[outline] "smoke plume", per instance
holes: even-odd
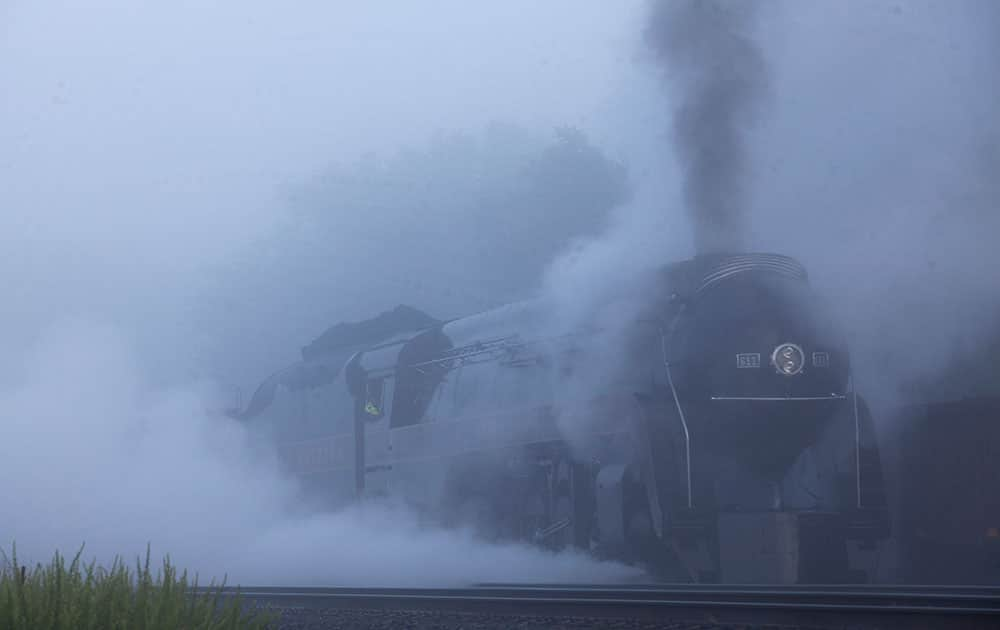
[[[646,28],[646,39],[660,65],[676,102],[673,120],[673,139],[683,176],[684,197],[693,226],[696,251],[700,253],[741,250],[745,247],[748,197],[746,129],[754,120],[768,92],[768,71],[761,51],[753,39],[751,31],[758,7],[755,3],[718,0],[706,1],[656,2]]]

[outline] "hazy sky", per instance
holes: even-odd
[[[630,63],[643,4],[562,1],[545,3],[268,2],[26,2],[5,0],[0,47],[0,246],[4,251],[0,280],[13,298],[0,316],[1,329],[23,341],[52,319],[77,315],[114,321],[136,336],[161,313],[190,299],[192,277],[266,231],[286,209],[281,187],[310,176],[330,163],[352,162],[367,153],[387,155],[403,147],[418,145],[437,131],[476,130],[494,119],[540,129],[576,124],[620,156],[631,149],[612,117],[634,77]]]
[[[567,123],[595,129],[626,64],[636,10],[628,4],[611,11],[602,3],[554,2],[549,3],[383,2],[197,2],[139,3],[13,2],[0,45],[0,78],[4,87],[0,123],[2,181],[6,195],[2,229],[7,239],[61,240],[73,245],[135,253],[154,264],[190,265],[193,260],[178,260],[176,239],[183,239],[188,258],[199,260],[258,228],[255,224],[272,213],[274,184],[337,160],[351,160],[367,152],[387,152],[423,141],[432,131],[474,129],[493,119],[547,127]]]
[[[298,2],[27,2],[6,0],[0,34],[0,279],[9,298],[0,318],[12,357],[52,321],[72,315],[111,321],[125,336],[184,342],[182,323],[206,266],[224,259],[269,229],[288,210],[284,190],[331,164],[420,145],[436,131],[475,130],[496,119],[542,131],[566,123],[582,128],[597,145],[629,166],[636,201],[620,211],[619,259],[666,260],[689,253],[678,171],[671,157],[671,118],[685,95],[671,97],[642,42],[645,2]],[[992,204],[990,142],[996,135],[997,10],[988,0],[962,2],[916,0],[909,2],[765,2],[754,29],[772,85],[766,105],[747,130],[749,245],[798,255],[831,285],[863,284],[872,295],[915,273],[935,246],[927,235],[944,230],[954,244],[939,247],[934,259],[983,267],[990,232],[954,210]]]

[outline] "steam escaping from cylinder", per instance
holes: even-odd
[[[679,2],[658,2],[654,4],[644,35],[676,103],[673,115],[673,143],[683,177],[683,195],[693,227],[696,253],[742,251],[746,240],[748,187],[746,162],[748,153],[746,132],[758,115],[769,91],[768,70],[762,52],[752,36],[752,30],[759,8],[758,3],[729,0],[683,0]]]

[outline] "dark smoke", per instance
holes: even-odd
[[[768,92],[768,71],[760,50],[750,35],[758,7],[754,2],[714,0],[683,0],[676,2],[658,2],[654,4],[645,34],[677,103],[674,115],[673,136],[677,155],[684,178],[684,196],[693,225],[695,248],[698,253],[741,250],[745,246],[747,222],[747,149],[745,135]]]

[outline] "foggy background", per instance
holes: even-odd
[[[295,487],[241,447],[241,429],[202,412],[204,393],[238,385],[247,395],[260,379],[296,360],[300,349],[336,321],[364,318],[403,302],[442,318],[460,316],[544,291],[569,304],[585,304],[642,268],[693,254],[701,213],[711,211],[721,241],[798,256],[838,312],[851,339],[861,390],[883,406],[900,401],[918,383],[934,379],[922,396],[996,392],[997,235],[1000,158],[997,86],[1000,13],[989,0],[888,2],[768,2],[757,8],[722,2],[707,19],[680,2],[659,10],[644,2],[365,3],[171,2],[4,2],[0,7],[0,332],[4,354],[0,366],[0,478],[9,480],[0,514],[0,538],[38,556],[86,542],[94,554],[138,553],[146,542],[217,575],[228,570],[240,580],[286,582],[343,579],[400,557],[373,544],[370,556],[345,556],[358,536],[398,542],[417,535],[390,515],[291,516]],[[558,578],[582,571],[622,571],[566,555],[556,562],[538,552],[482,549],[464,539],[484,560],[443,568],[441,580]],[[416,568],[454,542],[440,533],[423,532],[425,543],[398,561]],[[755,63],[737,68],[704,60],[731,58],[734,36]],[[714,91],[735,85],[750,89],[726,108]],[[680,42],[669,26],[687,18],[696,37]],[[283,557],[293,538],[304,548]],[[316,556],[343,559],[316,567]],[[322,538],[326,556],[309,551]]]

